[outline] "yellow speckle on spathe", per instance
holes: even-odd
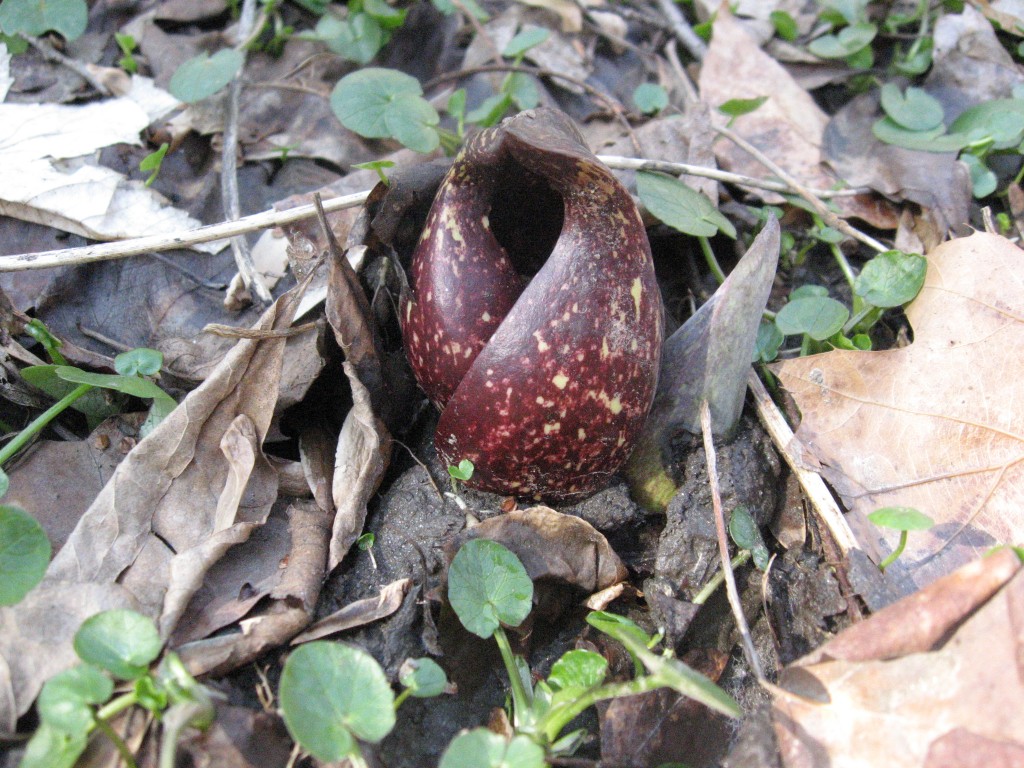
[[[486,214],[482,216],[481,222],[484,230],[488,230],[489,228],[489,218]]]
[[[622,405],[619,397],[617,395],[616,397],[608,401],[607,404],[608,409],[615,415],[619,414],[622,410]]]
[[[451,342],[451,353],[454,355],[458,355],[461,351],[461,344],[457,342]]]
[[[537,341],[537,347],[539,352],[543,353],[550,349],[550,345],[544,341],[541,335],[541,331],[537,331],[533,334]]]
[[[547,435],[556,432],[560,431],[561,426],[560,422],[556,422],[551,424],[544,424],[544,434]]]
[[[408,302],[406,310],[406,319],[408,323],[411,319],[411,316],[413,307],[412,302]]]
[[[600,355],[602,360],[607,358],[610,354],[610,351],[607,339],[607,337],[602,337],[602,346]]]
[[[624,436],[620,436],[617,441],[617,447],[621,447],[620,448],[624,446],[626,442],[626,440]]]
[[[642,284],[640,278],[635,278],[630,291],[634,300],[637,319],[640,317],[641,299],[643,292]]]
[[[552,382],[556,387],[563,390],[569,381],[569,377],[564,374],[560,372],[552,378]]]
[[[536,398],[536,402],[541,405],[543,405],[545,401],[544,397],[543,396],[539,396]]]
[[[488,311],[484,311],[482,315],[481,314],[481,319],[485,322],[490,322],[491,318],[491,316]]]
[[[578,432],[578,439],[582,441],[586,439],[586,433],[584,429],[579,427]]]

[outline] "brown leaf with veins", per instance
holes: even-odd
[[[1024,732],[1020,713],[1024,710],[1024,681],[1020,664],[1024,654],[1024,571],[1014,551],[1006,550],[974,562],[846,630],[815,651],[785,669],[776,688],[773,720],[785,768],[950,768],[954,766],[1020,766],[1024,757]]]
[[[920,586],[976,557],[995,544],[1024,542],[1024,413],[1022,409],[1021,348],[1024,343],[1024,253],[1005,238],[981,233],[943,244],[928,255],[928,273],[921,293],[905,310],[914,332],[914,342],[905,348],[876,352],[835,351],[782,363],[776,370],[804,416],[796,437],[857,518],[885,505],[915,507],[936,520],[932,530],[911,533],[906,552],[893,567],[909,567],[913,580]],[[885,535],[891,548],[899,535],[888,530]],[[853,527],[863,542],[872,534]]]

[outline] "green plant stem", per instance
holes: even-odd
[[[81,384],[41,414],[9,442],[0,452],[0,466],[6,463],[38,433],[55,418],[77,400],[95,387],[89,384]]]
[[[897,546],[895,550],[879,564],[879,568],[883,573],[887,567],[895,561],[897,560],[904,550],[908,539],[908,531],[904,530],[900,534],[900,538]]]
[[[406,688],[399,693],[395,698],[394,703],[394,708],[396,712],[401,705],[412,693],[412,689]]]
[[[124,694],[109,702],[97,712],[96,716],[98,720],[105,721],[110,719],[125,710],[138,703],[138,698],[134,691],[129,693]]]
[[[121,758],[128,768],[137,768],[134,756],[122,738],[104,718],[96,718],[95,723],[96,727],[103,732],[116,748]]]
[[[698,236],[698,240],[700,244],[707,265],[719,284],[724,283],[726,277],[711,247],[709,239],[704,236]]]
[[[508,638],[502,627],[498,626],[493,635],[498,646],[510,680],[515,715],[519,718],[525,715],[530,706],[530,699],[525,690],[518,671]]]
[[[866,302],[864,306],[850,318],[844,326],[842,330],[843,334],[848,334],[868,315],[877,307]]]
[[[851,266],[839,246],[831,243],[830,248],[839,266],[851,288],[854,288],[856,277]]]
[[[554,742],[565,727],[578,715],[599,701],[633,695],[665,687],[665,683],[657,677],[644,675],[629,681],[604,685],[581,694],[577,699],[549,712],[541,726],[545,738],[549,744]]]
[[[691,602],[696,605],[702,605],[717,589],[724,581],[724,571],[719,570],[709,581],[693,599]],[[730,567],[734,570],[748,561],[752,554],[750,550],[742,550],[730,560]]]

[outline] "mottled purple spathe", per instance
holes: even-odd
[[[401,307],[405,348],[420,386],[443,411],[434,441],[443,462],[453,465],[468,457],[476,466],[470,485],[498,493],[555,500],[579,497],[601,488],[628,457],[642,429],[655,392],[662,341],[662,307],[645,230],[633,200],[608,169],[589,152],[570,120],[560,112],[544,109],[521,114],[479,135],[463,149],[438,191],[412,262],[411,298]],[[551,255],[527,286],[516,273],[509,258],[492,233],[487,218],[496,183],[496,168],[513,173],[524,169],[541,177],[563,197],[564,225]]]

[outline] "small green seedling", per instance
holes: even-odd
[[[144,172],[151,172],[145,182],[145,186],[151,186],[156,179],[160,171],[164,159],[169,148],[169,143],[163,142],[158,149],[144,157],[139,164],[139,169]]]
[[[139,431],[145,436],[177,406],[176,401],[146,376],[155,376],[162,366],[163,354],[155,350],[141,348],[119,354],[113,361],[118,374],[98,374],[61,364],[30,366],[22,369],[21,375],[30,384],[59,399],[56,403],[35,419],[0,450],[0,467],[7,462],[66,408],[72,407],[97,420],[117,413],[118,409],[102,398],[96,390],[109,390],[126,395],[152,400],[149,415]],[[55,359],[63,360],[54,348],[51,352]]]
[[[451,480],[453,492],[458,494],[458,482],[467,482],[472,478],[475,468],[473,462],[468,459],[462,459],[457,466],[453,465],[449,465],[447,470]]]
[[[405,661],[400,671],[400,680],[406,689],[396,698],[381,667],[371,655],[356,647],[327,641],[315,641],[297,648],[285,662],[280,683],[279,698],[285,725],[295,741],[314,757],[326,762],[349,760],[356,766],[366,766],[358,741],[378,743],[394,729],[397,707],[410,696],[424,698],[438,695],[447,689],[447,677],[435,662],[425,658]]]
[[[366,532],[359,536],[356,542],[357,547],[368,554],[373,568],[377,570],[377,565],[373,551],[373,547],[375,543],[375,534],[372,532]]]
[[[465,543],[452,561],[448,576],[448,599],[464,628],[483,638],[494,637],[510,680],[512,705],[511,720],[516,737],[526,737],[542,750],[541,755],[569,755],[581,744],[585,734],[581,730],[564,735],[562,731],[577,716],[596,702],[668,687],[731,717],[741,713],[735,702],[709,680],[667,654],[657,655],[649,649],[658,642],[629,620],[607,614],[590,614],[589,623],[622,643],[633,657],[638,673],[631,681],[606,683],[607,659],[587,649],[569,651],[553,664],[550,676],[532,685],[531,669],[525,660],[513,654],[504,626],[515,627],[523,622],[532,608],[533,584],[519,559],[501,544],[479,538]],[[469,765],[470,749],[480,747],[478,735],[454,740],[442,760],[442,766]],[[535,761],[539,753],[520,742],[526,760]],[[516,739],[503,743],[503,749],[511,749]],[[523,765],[543,765],[536,762],[527,762]]]
[[[642,83],[634,89],[632,96],[633,102],[642,113],[653,115],[659,113],[669,105],[669,95],[664,87],[655,83]]]
[[[718,106],[718,111],[730,118],[727,124],[730,127],[737,117],[753,112],[760,108],[764,103],[768,101],[769,96],[760,96],[760,97],[741,99],[732,99],[725,102]]]
[[[122,55],[118,62],[118,66],[125,70],[128,74],[136,74],[138,70],[138,64],[134,56],[135,51],[138,49],[138,43],[131,35],[122,33],[115,33],[114,36],[115,41],[121,51]]]
[[[215,94],[230,83],[241,70],[245,62],[245,55],[242,51],[234,49],[223,49],[211,55],[206,51],[184,62],[173,74],[167,88],[173,96],[187,103],[196,103]]]
[[[907,542],[909,530],[926,530],[934,526],[934,521],[928,516],[915,509],[907,507],[885,507],[868,514],[868,519],[876,525],[900,531],[900,536],[898,544],[891,554],[879,564],[879,568],[884,572],[887,567],[897,560],[904,550]]]
[[[376,160],[353,165],[354,168],[368,170],[372,170],[376,172],[382,184],[389,187],[390,181],[384,172],[385,169],[394,167],[395,162],[390,160]]]
[[[763,573],[768,568],[770,554],[759,529],[748,509],[742,505],[734,509],[729,520],[729,534],[739,551],[731,560],[729,567],[734,570],[748,561],[752,559],[756,568]],[[725,580],[724,570],[719,570],[707,583],[693,599],[692,604],[701,605],[710,597]]]
[[[85,748],[91,733],[99,729],[113,742],[124,762],[130,766],[137,765],[130,749],[108,722],[116,716],[135,705],[147,710],[162,718],[167,732],[162,742],[161,765],[173,765],[178,732],[187,727],[206,729],[214,717],[213,694],[192,677],[175,654],[169,652],[155,671],[149,668],[161,653],[162,643],[154,623],[147,617],[130,610],[113,610],[98,614],[86,620],[75,635],[73,646],[82,663],[50,678],[43,686],[37,704],[40,724],[27,746],[19,768],[54,768],[73,765]],[[132,684],[127,692],[114,696],[115,680]]]

